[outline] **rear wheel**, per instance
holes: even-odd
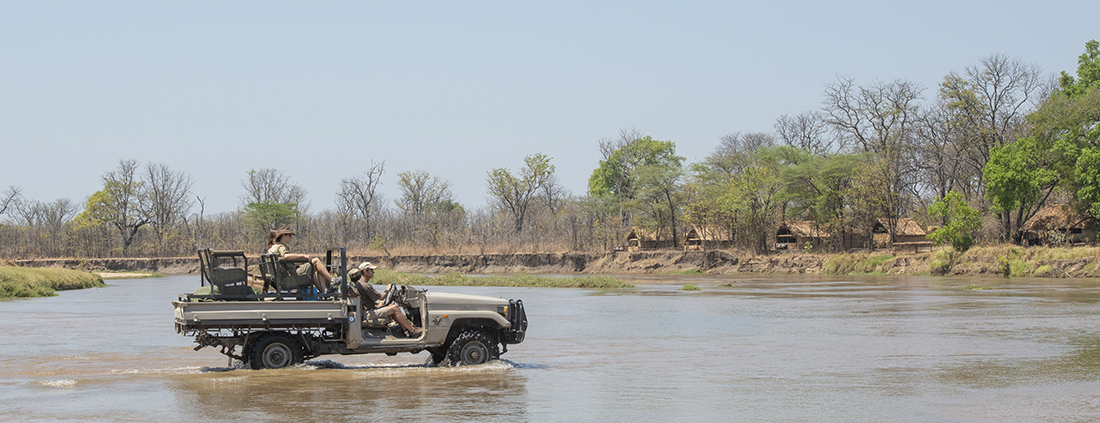
[[[255,341],[249,356],[249,363],[252,369],[274,369],[286,367],[303,362],[303,356],[302,349],[298,341],[285,332],[274,332],[263,335]]]
[[[446,356],[447,360],[451,366],[461,366],[482,364],[499,358],[499,346],[496,337],[491,334],[480,331],[467,331],[459,335],[450,346]]]

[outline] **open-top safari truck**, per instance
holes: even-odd
[[[524,341],[527,321],[522,300],[430,292],[408,286],[392,286],[386,301],[400,304],[411,323],[423,330],[418,338],[410,338],[390,319],[365,319],[359,298],[348,297],[346,252],[342,247],[327,250],[324,261],[331,274],[338,275],[339,291],[332,294],[318,294],[312,289],[311,280],[287,270],[286,263],[267,253],[260,257],[258,280],[253,278],[253,285],[263,285],[259,289],[249,286],[248,259],[242,251],[223,251],[199,250],[202,288],[192,294],[181,294],[174,302],[176,332],[195,337],[197,351],[204,347],[219,347],[222,354],[242,361],[254,369],[287,367],[326,354],[417,353],[425,350],[430,353],[429,363],[449,365],[474,365],[497,359],[511,345]]]

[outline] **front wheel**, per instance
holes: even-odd
[[[303,355],[301,346],[295,339],[285,332],[273,332],[261,336],[253,345],[249,358],[249,362],[252,369],[276,369],[286,367],[303,362]]]
[[[480,331],[467,331],[459,335],[453,342],[449,348],[447,354],[447,360],[451,366],[461,366],[482,364],[499,358],[499,346],[496,337],[491,334]]]

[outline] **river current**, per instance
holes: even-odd
[[[257,371],[234,368],[212,348],[194,351],[192,339],[174,333],[171,301],[198,286],[198,276],[108,281],[108,287],[64,292],[53,298],[0,300],[0,421],[360,421],[423,420],[446,421],[537,421],[1056,422],[1100,420],[1100,279],[998,279],[907,277],[728,276],[625,276],[637,289],[609,290],[463,287],[426,287],[430,290],[523,299],[531,322],[525,343],[511,346],[501,361],[465,368],[425,368],[427,354],[323,356],[295,368]],[[700,291],[679,290],[686,283],[699,285]]]

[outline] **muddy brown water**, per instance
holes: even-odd
[[[59,297],[0,301],[0,421],[87,420],[122,421],[343,421],[347,420],[526,421],[877,421],[912,422],[1097,421],[1100,417],[1100,281],[1089,279],[965,279],[914,277],[802,277],[624,276],[639,286],[635,289],[613,290],[432,287],[427,289],[524,299],[531,324],[526,342],[512,347],[502,361],[466,368],[429,368],[422,365],[428,355],[323,356],[296,368],[256,371],[227,367],[227,359],[210,348],[195,352],[190,339],[174,333],[170,300],[198,285],[195,275],[153,279],[108,281],[108,287],[60,293]],[[685,282],[701,286],[701,292],[679,291]]]

